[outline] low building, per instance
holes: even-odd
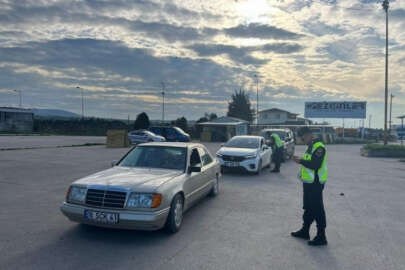
[[[33,121],[34,115],[32,111],[27,109],[14,108],[10,107],[0,107],[0,132],[33,132]]]
[[[309,125],[313,122],[309,120],[304,118],[298,117],[299,114],[292,113],[281,109],[275,108],[259,111],[258,116],[258,124],[261,125],[278,125],[282,124],[291,125]]]
[[[248,128],[249,124],[248,121],[232,117],[220,117],[208,122],[196,123],[202,127],[202,132],[200,136],[201,140],[204,141],[220,142],[224,142],[237,135],[248,135]]]

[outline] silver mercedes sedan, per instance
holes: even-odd
[[[206,195],[216,196],[219,191],[220,165],[203,145],[195,143],[163,143],[153,142],[139,145],[132,149],[119,161],[114,164],[112,168],[105,170],[75,181],[68,189],[65,200],[61,207],[62,213],[72,221],[102,227],[144,230],[157,230],[165,227],[170,232],[175,233],[180,229],[183,218],[183,213],[192,205]]]

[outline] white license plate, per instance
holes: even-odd
[[[91,221],[99,223],[112,224],[117,224],[119,220],[119,215],[115,213],[110,213],[95,211],[89,210],[85,210],[84,214],[84,218]]]
[[[239,162],[233,162],[227,161],[226,163],[225,161],[225,166],[230,167],[238,167],[239,166]]]

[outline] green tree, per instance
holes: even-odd
[[[176,119],[175,124],[175,126],[176,126],[180,128],[184,131],[187,132],[188,130],[188,126],[187,119],[184,117],[183,117]]]
[[[250,122],[254,119],[255,112],[251,107],[249,96],[244,90],[240,89],[239,91],[235,91],[235,92],[232,96],[232,100],[229,102],[227,116],[242,119]]]
[[[218,117],[215,113],[211,113],[210,115],[209,113],[209,120],[211,121],[218,118]]]
[[[134,124],[134,128],[135,130],[142,129],[148,129],[150,125],[150,123],[148,115],[144,112],[138,114],[136,120]]]

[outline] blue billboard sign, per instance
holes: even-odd
[[[349,102],[344,101],[342,102],[305,102],[305,118],[343,118],[362,119],[366,119],[366,102],[357,102],[359,101]]]

